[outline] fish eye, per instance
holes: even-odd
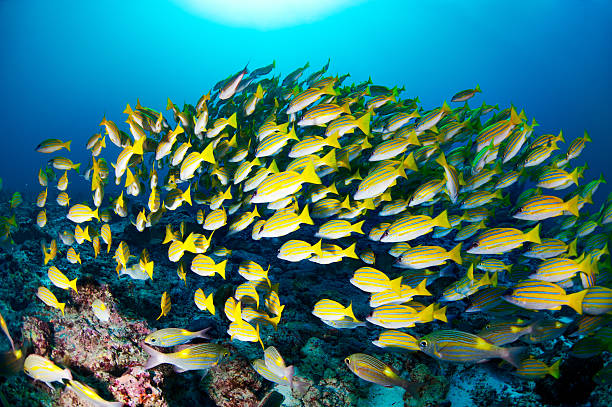
[[[344,359],[345,363],[348,365],[350,365],[350,360],[348,357]]]
[[[151,338],[150,341],[152,342],[156,342],[156,338]]]
[[[428,344],[427,340],[421,340],[419,343],[419,347],[422,348],[426,348]]]

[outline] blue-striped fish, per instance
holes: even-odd
[[[415,131],[413,130],[405,136],[396,137],[378,144],[368,159],[370,162],[374,162],[391,159],[405,152],[410,145],[420,146],[419,140]]]
[[[349,105],[347,104],[340,106],[333,104],[320,104],[305,112],[300,121],[296,122],[299,127],[308,126],[317,126],[325,124],[333,120],[342,114],[351,114]]]
[[[25,359],[23,369],[25,374],[31,377],[35,380],[43,382],[48,385],[52,389],[54,389],[52,382],[58,382],[63,384],[63,380],[72,380],[72,375],[69,369],[63,369],[45,357],[35,354],[31,354]]]
[[[317,101],[324,95],[330,95],[334,96],[338,93],[333,89],[333,83],[329,83],[324,87],[320,88],[316,87],[312,87],[300,93],[293,98],[289,104],[286,111],[287,115],[293,114],[306,108]]]
[[[363,234],[362,227],[364,221],[361,221],[355,224],[351,224],[349,221],[343,220],[330,220],[319,227],[319,229],[315,235],[315,237],[326,239],[341,239],[339,238],[350,236],[352,232],[360,234]]]
[[[290,211],[278,211],[263,223],[259,231],[259,237],[279,237],[284,236],[298,229],[302,223],[310,225],[314,224],[310,217],[307,204],[300,214]]]
[[[320,264],[328,264],[341,261],[345,257],[357,259],[358,257],[355,252],[356,243],[354,243],[345,249],[342,249],[340,246],[331,244],[321,244],[321,253],[320,255],[316,253],[312,256],[308,258],[309,261],[314,262]]]
[[[592,286],[587,289],[582,302],[582,310],[585,314],[594,315],[602,315],[610,313],[612,310],[612,289],[600,286]]]
[[[98,213],[98,207],[94,210],[85,205],[81,204],[76,204],[71,207],[66,217],[70,220],[76,223],[81,223],[86,222],[94,218],[100,221]]]
[[[534,273],[529,276],[530,279],[551,282],[559,282],[572,277],[578,273],[585,273],[592,274],[592,259],[589,254],[581,259],[573,259],[557,257],[544,260],[538,267]]]
[[[578,196],[575,197],[565,202],[560,198],[552,196],[539,195],[531,198],[522,203],[521,208],[512,216],[515,218],[525,220],[531,220],[536,221],[543,220],[548,218],[562,215],[567,212],[571,213],[575,216],[579,216],[578,205]]]
[[[534,380],[544,378],[547,374],[557,379],[560,377],[560,373],[559,368],[561,360],[558,360],[550,366],[548,366],[543,362],[534,358],[530,357],[531,358],[524,359],[518,367],[515,374],[521,377]]]
[[[372,267],[361,267],[355,271],[353,276],[350,280],[351,284],[352,284],[363,291],[370,293],[381,292],[389,290],[395,291],[396,293],[401,294],[401,284],[402,278],[401,276],[392,280],[384,273]]]
[[[474,254],[501,254],[512,250],[527,242],[541,243],[539,230],[541,225],[539,224],[532,229],[525,233],[517,229],[511,228],[495,228],[489,229],[479,235],[479,236],[467,251],[467,253]]]
[[[522,122],[522,118],[512,107],[510,118],[506,120],[501,120],[483,129],[478,135],[476,142],[476,151],[479,152],[485,147],[490,145],[497,146],[508,137],[513,129]]]
[[[267,203],[272,202],[293,194],[299,190],[303,183],[320,184],[321,182],[314,169],[314,165],[311,160],[306,166],[301,174],[294,171],[287,171],[273,174],[269,176],[259,184],[256,191],[252,196],[250,202],[255,203]]]
[[[220,275],[225,280],[225,271],[227,260],[224,260],[219,263],[215,263],[213,259],[203,254],[198,254],[192,260],[190,269],[195,273],[201,276],[214,276],[215,273]]]
[[[359,377],[367,381],[387,387],[399,386],[405,389],[414,397],[418,397],[420,386],[419,384],[413,383],[401,378],[395,370],[372,356],[360,353],[356,353],[345,358],[345,363],[351,371]]]
[[[42,286],[37,289],[37,297],[47,305],[58,309],[64,314],[65,303],[60,303],[56,297],[48,288]]]
[[[520,365],[525,348],[521,347],[507,348],[498,347],[473,334],[465,332],[453,330],[439,330],[431,333],[420,338],[419,343],[419,347],[421,351],[431,356],[441,360],[456,362],[476,362],[493,358],[501,358],[516,367]]]
[[[320,241],[313,245],[300,240],[289,240],[282,245],[279,249],[277,255],[278,258],[292,262],[296,262],[307,259],[315,254],[319,256],[323,255],[321,251],[321,241]]]
[[[514,286],[511,293],[502,297],[507,301],[520,307],[533,310],[559,310],[563,304],[571,307],[580,314],[582,313],[582,302],[587,290],[567,295],[565,290],[558,285],[553,283],[536,280],[523,280]]]
[[[328,320],[339,320],[345,317],[349,317],[355,321],[358,319],[354,316],[352,308],[352,303],[347,307],[342,306],[341,304],[333,300],[327,299],[323,299],[316,302],[312,313],[314,315],[321,319]]]
[[[201,288],[198,288],[194,295],[194,301],[196,305],[199,309],[203,311],[205,310],[209,311],[212,315],[215,315],[215,307],[213,301],[213,293],[206,296]]]
[[[462,264],[461,251],[462,243],[460,243],[450,251],[438,246],[419,246],[409,249],[397,258],[396,265],[403,268],[421,269],[445,264],[448,259],[458,264]]]
[[[144,344],[141,344],[142,348],[149,354],[149,358],[143,369],[150,369],[161,364],[169,364],[173,365],[176,372],[182,372],[190,370],[206,370],[218,364],[224,356],[228,355],[229,351],[224,346],[213,343],[205,343],[196,345],[185,345],[179,351],[171,353],[162,353]]]
[[[76,285],[77,279],[69,280],[67,276],[63,273],[55,266],[51,266],[48,270],[48,277],[55,286],[59,288],[66,289],[73,289],[77,293],[78,293]]]
[[[158,321],[162,316],[166,316],[170,311],[171,307],[171,301],[170,297],[166,291],[164,291],[161,298],[161,302],[160,306],[161,308],[161,312],[157,319]]]
[[[537,244],[532,244],[529,248],[527,252],[523,253],[523,256],[539,259],[546,259],[558,256],[564,254],[568,256],[576,256],[576,249],[577,239],[573,240],[569,245],[558,239],[541,239],[541,243]]]
[[[400,349],[412,351],[419,351],[418,342],[418,338],[404,332],[395,330],[388,330],[380,333],[378,339],[371,342],[376,346],[385,349]]]
[[[191,341],[197,338],[210,339],[205,333],[211,328],[207,328],[194,332],[179,328],[165,328],[153,332],[147,335],[144,340],[146,344],[162,347],[170,347],[183,344]]]
[[[271,283],[268,277],[268,273],[271,265],[268,265],[268,268],[264,270],[259,264],[253,261],[248,260],[241,263],[238,269],[238,273],[244,278],[249,281],[267,281],[268,285],[271,286]]]
[[[450,228],[451,226],[449,222],[448,222],[447,211],[445,210],[438,215],[437,217],[433,218],[425,215],[407,216],[402,217],[392,223],[381,236],[380,241],[385,243],[394,242],[409,241],[426,234],[432,231],[434,227],[439,227]]]
[[[121,407],[125,404],[122,402],[114,402],[108,401],[104,399],[97,393],[95,389],[87,385],[76,380],[69,380],[66,385],[66,388],[75,393],[79,399],[83,401],[88,404],[93,405],[97,407]]]

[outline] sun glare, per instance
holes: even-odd
[[[265,30],[287,27],[316,21],[347,7],[363,2],[365,0],[173,0],[193,13],[210,20],[227,25],[241,27],[248,27]]]

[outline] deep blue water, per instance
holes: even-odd
[[[438,106],[457,91],[479,84],[484,91],[475,101],[503,105],[514,104],[542,124],[538,131],[563,132],[569,140],[588,130],[594,141],[583,154],[590,167],[585,178],[595,178],[602,171],[610,178],[612,169],[607,160],[612,147],[609,135],[612,53],[612,4],[603,0],[521,0],[512,2],[429,0],[420,2],[401,0],[361,2],[308,24],[268,30],[230,26],[207,20],[172,1],[111,0],[102,2],[4,0],[0,2],[0,71],[2,140],[0,174],[8,188],[26,191],[35,184],[37,170],[49,158],[33,151],[39,140],[51,137],[70,139],[82,146],[90,135],[100,131],[99,123],[104,113],[110,120],[123,121],[125,104],[140,102],[163,111],[168,96],[176,103],[193,103],[217,81],[242,68],[248,61],[253,69],[277,60],[277,73],[287,73],[308,61],[317,69],[332,57],[330,73],[350,73],[352,81],[362,81],[370,77],[378,84],[406,86],[406,96],[419,96],[424,106]],[[76,160],[87,158],[81,146],[70,156]]]

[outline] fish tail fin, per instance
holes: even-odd
[[[329,135],[325,140],[326,144],[332,147],[337,148],[341,148],[341,147],[338,141],[338,133],[336,133]]]
[[[137,140],[134,143],[132,147],[132,152],[135,154],[139,155],[143,155],[143,147],[145,140],[146,142],[146,137],[142,136],[144,137],[141,137]]]
[[[569,175],[569,177],[575,184],[577,186],[579,185],[579,181],[578,179],[579,177],[578,168],[575,168]]]
[[[424,278],[417,286],[415,289],[416,293],[416,295],[429,296],[433,295],[428,291],[426,287],[427,285],[427,278]]]
[[[311,218],[309,214],[308,205],[305,205],[305,206],[298,218],[301,223],[310,224],[308,225],[313,225],[314,223]]]
[[[343,112],[350,115],[351,114],[350,107],[350,101],[348,101],[341,106],[340,106]]]
[[[449,259],[460,265],[462,264],[461,251],[462,244],[461,242],[456,246],[448,253],[449,255]]]
[[[444,211],[437,216],[437,217],[432,220],[433,225],[446,228],[451,228],[451,226],[449,222],[447,214],[447,210],[444,210]]]
[[[519,367],[523,358],[526,348],[524,347],[513,347],[509,348],[499,348],[501,351],[500,357],[512,365],[517,368]]]
[[[331,186],[328,189],[330,190],[327,192],[338,195],[337,187],[335,182],[333,182]]]
[[[228,188],[224,194],[223,192],[223,199],[226,200],[232,199],[231,188],[231,186],[228,186]]]
[[[478,83],[474,89],[475,92],[480,93],[481,91],[481,87],[480,89],[479,85]]]
[[[352,303],[350,303],[349,306],[344,309],[344,315],[345,315],[351,318],[355,321],[357,321],[357,319],[354,314],[353,311],[352,307]]]
[[[365,233],[362,231],[362,227],[365,221],[363,220],[353,225],[352,226],[352,231],[356,233],[363,234]]]
[[[358,119],[356,119],[355,123],[360,130],[366,135],[370,135],[370,128],[371,114],[372,113],[368,112],[362,116]]]
[[[204,161],[212,164],[216,164],[216,161],[213,152],[213,142],[212,142],[207,145],[207,146],[202,152],[200,156],[200,158]]]
[[[410,145],[421,146],[421,144],[418,138],[417,132],[413,130],[411,131],[410,131],[408,135],[407,140]]]
[[[144,269],[147,274],[152,281],[153,279],[154,262],[153,261],[149,261],[151,262],[147,262],[144,266]]]
[[[439,156],[435,161],[438,164],[444,168],[448,166],[445,156],[443,152],[441,152]]]
[[[216,265],[215,266],[215,272],[221,276],[224,280],[226,278],[225,275],[225,271],[227,260],[224,260]]]
[[[585,142],[592,142],[592,140],[588,134],[586,130],[585,130],[584,134],[584,138]]]
[[[195,237],[193,233],[191,233],[185,240],[182,244],[182,249],[183,251],[187,251],[193,253],[197,252],[196,251],[195,241]]]
[[[277,329],[277,327],[280,321],[281,317],[281,315],[277,315],[277,316],[270,318],[267,320],[273,325],[275,332]]]
[[[357,259],[358,259],[358,257],[355,252],[356,242],[350,245],[350,246],[343,250],[343,255],[346,257]]]
[[[319,257],[323,257],[322,246],[322,239],[320,239],[317,243],[312,246],[312,250],[316,256],[317,255]]]
[[[434,319],[436,319],[446,323],[448,322],[446,315],[447,306],[445,306],[435,311],[434,311],[433,315]]]
[[[329,83],[322,88],[321,89],[321,94],[328,95],[336,96],[338,93],[334,88],[334,83],[332,82],[330,83]]]
[[[568,211],[574,215],[574,216],[578,217],[579,215],[578,203],[579,195],[577,195],[565,203],[566,209]]]
[[[404,166],[401,162],[397,169],[398,178],[399,177],[407,179],[407,176],[404,169]]]
[[[418,171],[418,168],[412,152],[404,159],[403,163],[403,167],[411,170],[415,172]]]
[[[144,366],[144,369],[147,370],[157,366],[161,364],[166,363],[164,353],[160,352],[145,344],[141,342],[141,346],[149,356],[149,358]]]
[[[418,311],[417,317],[419,321],[425,323],[433,321],[434,317],[434,304],[431,304],[425,308],[419,312]]]
[[[577,239],[576,237],[568,246],[568,256],[573,257],[577,256]]]
[[[255,94],[255,95],[258,99],[262,99],[264,95],[264,92],[262,87],[261,84],[258,84]]]
[[[389,282],[390,288],[393,291],[399,295],[401,294],[401,290],[402,276],[400,276],[394,279]]]
[[[189,204],[191,207],[192,203],[190,189],[190,184],[188,187],[182,195],[183,200]]]
[[[213,293],[210,293],[205,299],[204,304],[206,309],[213,315],[215,315],[215,309],[213,299]]]
[[[237,128],[237,119],[235,111],[228,119],[227,122],[227,124],[234,128]]]
[[[498,281],[498,272],[495,272],[491,278],[490,279],[490,285],[494,287],[497,287]]]
[[[566,298],[568,302],[568,306],[575,310],[578,314],[582,314],[582,304],[584,297],[586,294],[588,290],[584,290],[568,295],[567,294]]]
[[[255,329],[256,331],[256,336],[258,341],[261,345],[262,347],[262,351],[263,349],[265,353],[265,347],[262,341],[260,334],[259,324],[257,324]]]
[[[337,171],[338,170],[338,166],[337,162],[335,149],[333,149],[321,159],[321,162]],[[337,138],[336,136],[336,140],[337,142]],[[337,190],[335,193],[337,194]]]
[[[74,279],[68,282],[68,284],[70,288],[71,288],[78,294],[76,283],[77,282],[77,278]]]
[[[98,220],[99,222],[100,220],[100,219],[98,211],[99,208],[97,208],[92,212],[92,216]]]
[[[62,145],[67,149],[70,153],[70,148],[72,140],[70,140],[66,142]]]
[[[559,359],[550,366],[548,370],[548,374],[549,374],[556,379],[559,379],[560,375],[560,365],[561,359]]]
[[[80,170],[81,163],[78,163],[74,165],[73,168],[78,174],[79,172],[79,168]]]
[[[321,184],[321,180],[320,179],[316,173],[312,159],[306,166],[301,174],[301,179],[302,177],[303,182],[308,183],[317,184]]]
[[[66,314],[64,312],[66,303],[59,303],[58,301],[58,307],[61,311],[63,316],[64,315]]]
[[[541,243],[540,235],[539,230],[540,232],[540,224],[538,223],[535,227],[525,234],[525,240],[531,242],[539,244]]]

